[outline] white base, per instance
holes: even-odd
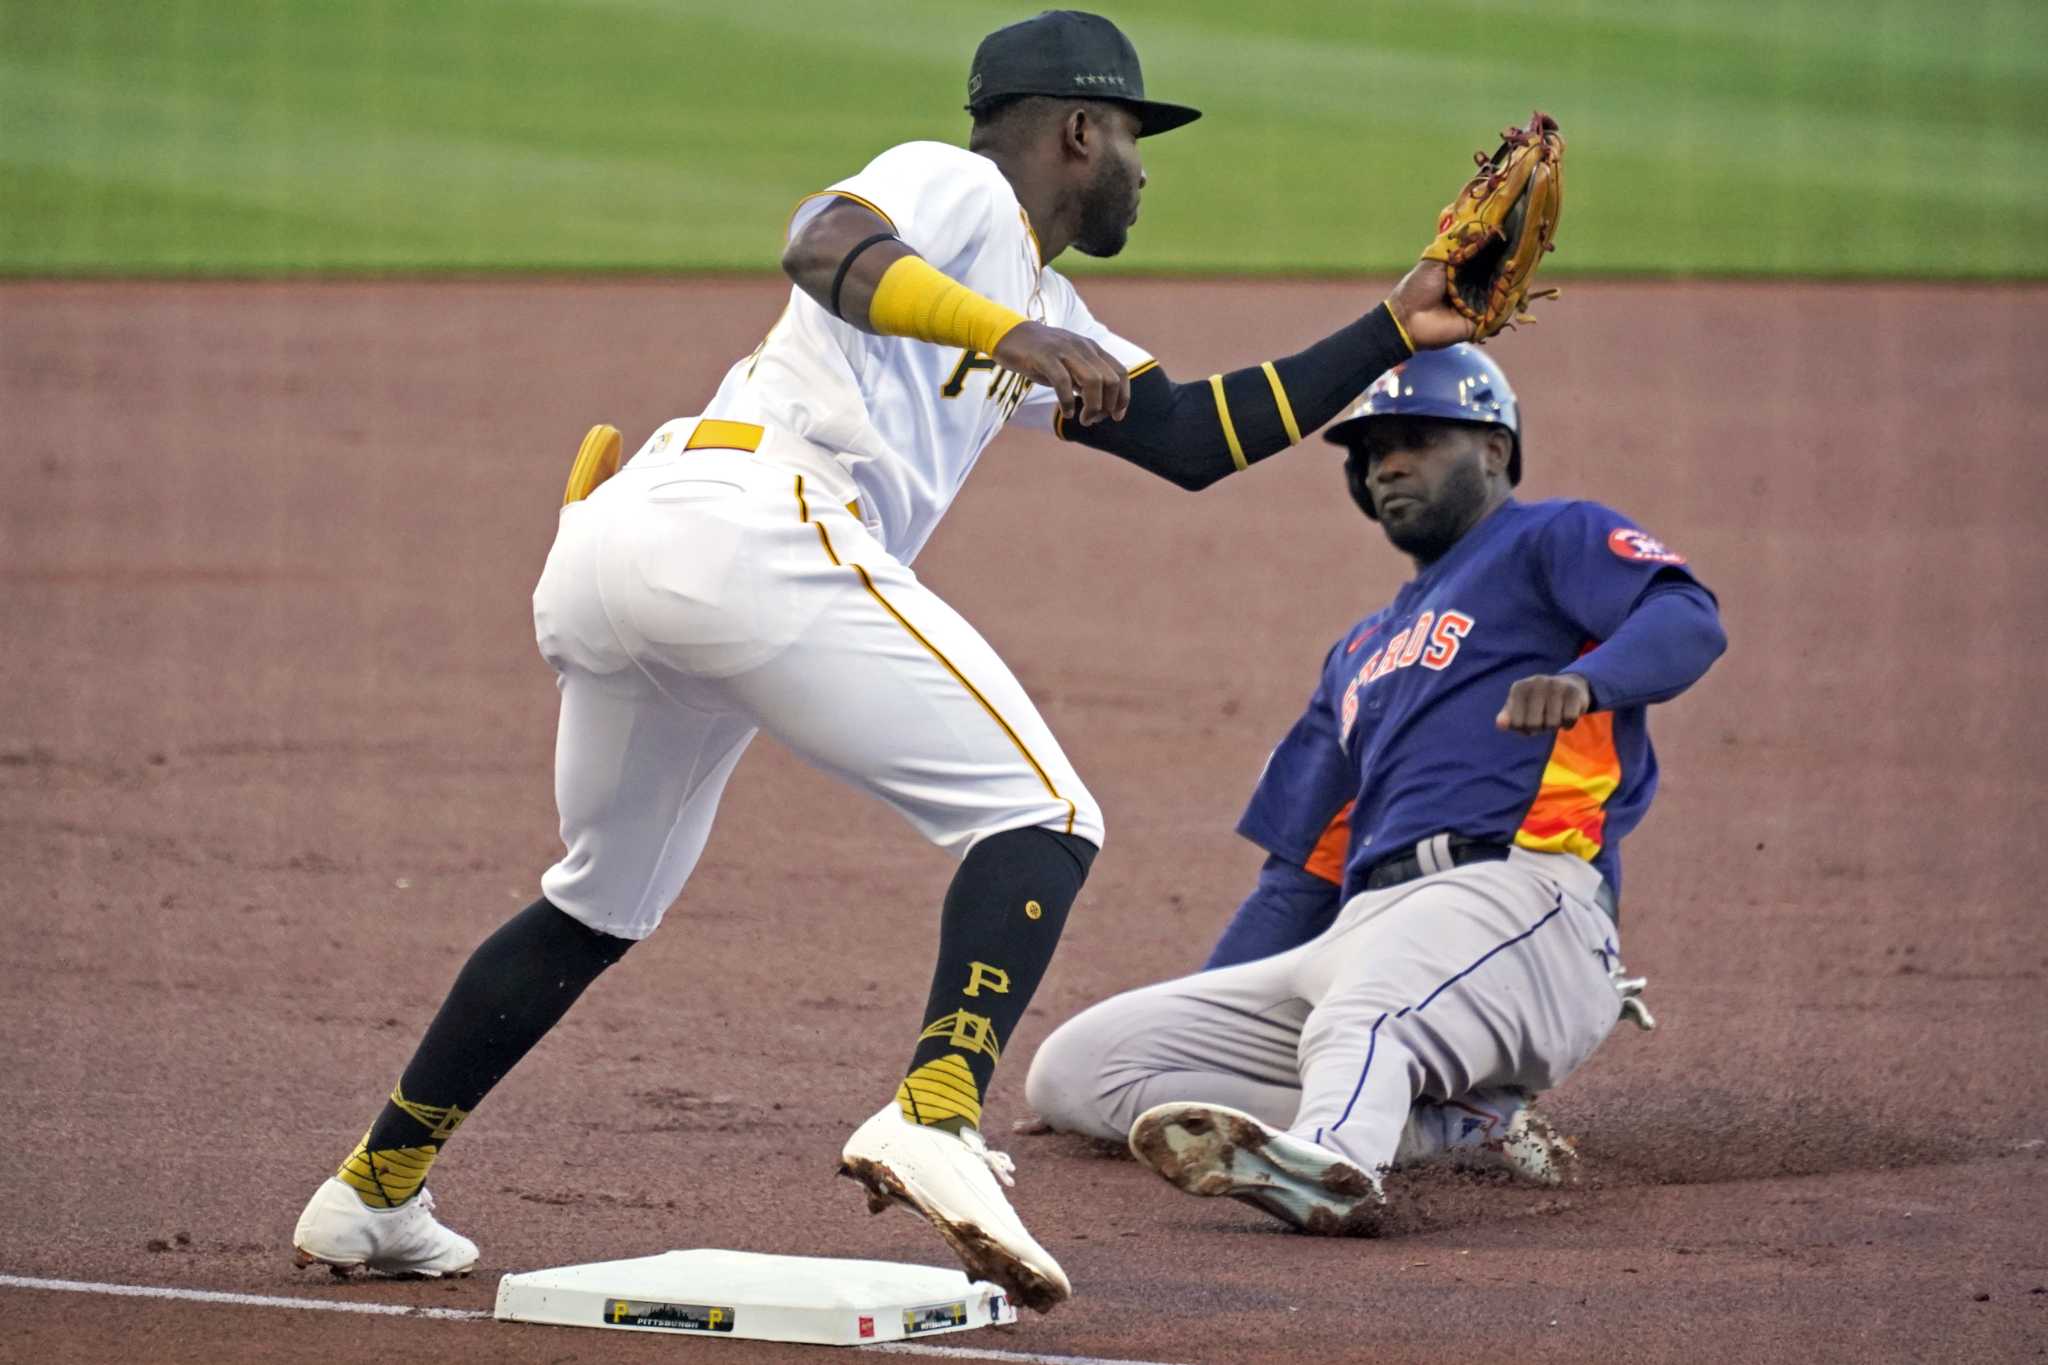
[[[561,1267],[502,1277],[494,1311],[498,1320],[827,1345],[855,1346],[1016,1322],[1017,1311],[1002,1289],[987,1282],[971,1282],[960,1270],[872,1261],[770,1255],[697,1248],[626,1260]]]

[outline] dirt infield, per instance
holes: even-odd
[[[935,1236],[830,1177],[841,1140],[894,1085],[924,1000],[944,858],[766,741],[740,767],[701,871],[665,929],[604,980],[463,1130],[434,1180],[447,1218],[484,1244],[486,1273],[462,1283],[339,1286],[290,1268],[289,1230],[309,1188],[357,1138],[468,948],[522,903],[553,853],[551,677],[533,652],[528,602],[575,441],[594,419],[640,436],[695,404],[777,313],[769,281],[0,287],[0,401],[7,416],[0,515],[0,923],[6,938],[0,1275],[488,1310],[499,1271],[702,1245],[950,1263]],[[2048,387],[2048,288],[1613,285],[1574,287],[1541,326],[1497,345],[1525,400],[1530,493],[1598,496],[1688,553],[1723,599],[1733,650],[1701,687],[1655,722],[1667,785],[1630,851],[1626,944],[1665,1027],[1620,1033],[1550,1104],[1586,1152],[1587,1183],[1549,1194],[1464,1177],[1419,1182],[1411,1232],[1371,1243],[1295,1238],[1233,1204],[1186,1200],[1137,1166],[1067,1138],[1016,1138],[1019,1209],[1072,1274],[1078,1298],[1049,1317],[944,1342],[968,1349],[1161,1362],[2037,1358],[2048,1354],[2048,949],[2039,830],[2048,772],[2048,523],[2039,404]],[[918,567],[1014,664],[1107,810],[1111,836],[1045,988],[1000,1074],[991,1132],[1017,1114],[1025,1060],[1055,1022],[1110,992],[1193,967],[1249,883],[1259,855],[1228,832],[1267,750],[1296,713],[1330,637],[1393,590],[1404,564],[1345,503],[1333,458],[1317,443],[1195,498],[1090,451],[1012,435],[993,449]],[[818,1351],[0,1288],[0,1358],[39,1360],[799,1360]],[[1094,308],[1186,378],[1290,350],[1379,296],[1365,286],[1100,283]]]

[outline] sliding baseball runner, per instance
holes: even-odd
[[[1697,682],[1726,646],[1716,603],[1683,557],[1610,508],[1585,500],[1516,501],[1523,459],[1518,401],[1505,375],[1481,350],[1464,345],[1423,353],[1387,373],[1328,438],[1346,447],[1348,487],[1356,504],[1416,566],[1411,580],[1330,646],[1307,708],[1270,757],[1238,830],[1270,853],[1260,883],[1218,948],[1231,964],[1114,997],[1061,1026],[1034,1056],[1026,1093],[1050,1127],[1128,1140],[1138,1158],[1188,1194],[1234,1197],[1306,1232],[1369,1233],[1378,1227],[1383,1172],[1414,1156],[1490,1146],[1524,1177],[1555,1181],[1564,1148],[1528,1122],[1527,1096],[1561,1082],[1592,1055],[1624,1015],[1650,1022],[1620,959],[1621,843],[1646,814],[1659,782],[1646,711]]]

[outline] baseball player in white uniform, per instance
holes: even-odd
[[[294,1237],[300,1263],[430,1275],[467,1273],[478,1249],[433,1218],[423,1184],[431,1163],[468,1114],[604,969],[656,928],[691,876],[726,782],[751,738],[764,729],[816,766],[883,800],[961,862],[940,906],[938,962],[908,1065],[891,1099],[844,1144],[842,1169],[867,1187],[873,1208],[901,1202],[931,1221],[969,1269],[1041,1311],[1069,1296],[1069,1280],[1006,1202],[1011,1163],[980,1140],[979,1111],[997,1061],[1043,974],[1104,832],[1099,808],[1004,661],[909,568],[986,445],[1010,422],[1046,426],[1196,489],[1300,441],[1395,360],[1469,335],[1470,326],[1444,303],[1442,266],[1420,263],[1385,303],[1299,354],[1190,384],[1171,383],[1145,350],[1103,327],[1050,262],[1068,247],[1107,257],[1123,247],[1144,182],[1136,140],[1193,121],[1196,110],[1148,100],[1131,43],[1105,18],[1053,10],[984,39],[968,81],[971,147],[906,143],[799,205],[782,259],[795,287],[758,350],[735,364],[702,412],[663,424],[615,476],[567,506],[533,601],[537,638],[562,693],[554,774],[565,855],[541,877],[542,896],[477,948],[365,1137],[309,1203]]]

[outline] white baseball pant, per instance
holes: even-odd
[[[1139,1115],[1157,1104],[1176,1101],[1224,1104],[1334,1151],[1369,1172],[1390,1166],[1416,1100],[1450,1100],[1486,1086],[1550,1089],[1588,1059],[1617,1023],[1621,1001],[1609,972],[1620,960],[1616,925],[1596,904],[1601,881],[1593,867],[1574,856],[1513,851],[1505,861],[1470,864],[1351,899],[1319,938],[1285,953],[1132,991],[1094,1006],[1056,1030],[1035,1055],[1026,1085],[1029,1104],[1056,1129],[1122,1141]]]
[[[764,728],[813,765],[887,801],[928,840],[962,857],[983,836],[1038,825],[1102,842],[1102,815],[1019,683],[980,634],[887,552],[849,508],[858,490],[830,454],[790,434],[747,424],[684,419],[665,425],[633,459],[585,500],[566,506],[533,602],[538,645],[557,673],[561,699],[555,771],[564,855],[541,879],[548,900],[592,929],[636,941],[654,930],[687,881],[705,844],[722,790],[749,741]]]

